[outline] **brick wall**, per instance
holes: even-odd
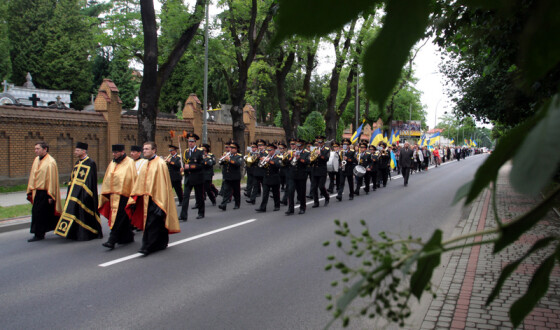
[[[5,186],[26,183],[32,163],[35,157],[34,150],[35,142],[43,140],[50,145],[50,153],[57,161],[62,182],[67,179],[76,160],[72,155],[77,141],[89,143],[88,155],[98,164],[99,176],[103,176],[106,168],[111,159],[111,145],[117,143],[125,144],[128,153],[131,145],[139,144],[137,140],[137,116],[120,115],[121,109],[118,97],[118,91],[112,82],[105,80],[95,101],[95,112],[25,107],[10,105],[0,105],[0,185]],[[201,116],[200,104],[193,99],[197,95],[191,94],[186,103],[184,113],[189,111],[188,106],[194,115],[183,120],[159,118],[157,122],[156,143],[158,147],[158,155],[167,156],[168,144],[178,145],[177,135],[182,148],[186,148],[186,142],[182,135],[183,130],[190,132],[202,132],[202,128],[193,126],[203,123],[196,116]],[[208,141],[214,154],[219,155],[223,152],[223,143],[232,139],[232,125],[208,123]],[[256,137],[271,141],[284,139],[284,129],[272,127],[255,127],[253,122],[245,122],[248,126],[245,136],[246,145]],[[254,116],[254,110],[248,105],[245,110]],[[178,133],[172,140],[169,133],[171,129]]]

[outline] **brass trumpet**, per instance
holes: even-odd
[[[314,163],[317,159],[318,158],[320,153],[319,148],[316,148],[311,152],[310,157],[310,163]]]
[[[269,156],[266,157],[260,161],[259,162],[258,167],[265,168],[267,168],[269,165],[268,161],[272,158]]]
[[[228,152],[226,153],[220,158],[218,162],[219,162],[220,166],[221,165],[225,162],[225,158],[229,157],[231,153],[232,152]]]

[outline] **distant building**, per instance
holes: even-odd
[[[25,105],[37,107],[46,107],[63,109],[71,107],[71,97],[72,91],[64,90],[55,90],[39,89],[34,86],[30,72],[28,73],[26,79],[26,83],[22,86],[15,86],[14,84],[10,84],[6,81],[2,82],[3,87],[3,91],[0,95],[0,105],[10,104]]]

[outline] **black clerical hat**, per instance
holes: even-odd
[[[137,145],[132,145],[131,147],[131,151],[142,152],[142,147]]]
[[[89,149],[88,148],[88,144],[86,143],[81,142],[77,142],[76,147],[77,148],[85,150]]]
[[[116,144],[112,145],[112,151],[115,152],[121,152],[125,150],[125,146],[122,144]]]

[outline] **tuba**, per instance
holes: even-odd
[[[319,148],[316,148],[311,152],[310,157],[310,163],[314,163],[316,161],[320,154],[320,152]]]

